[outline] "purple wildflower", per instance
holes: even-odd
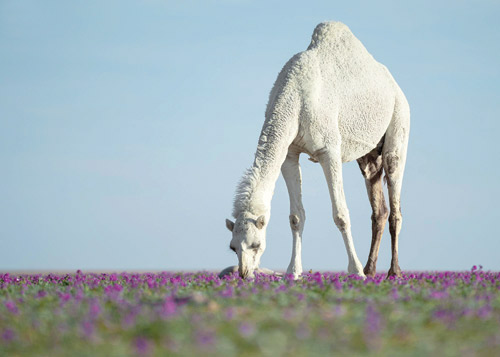
[[[229,298],[233,297],[234,293],[233,287],[231,286],[227,286],[225,290],[223,290],[220,294],[220,296],[225,298]]]
[[[379,337],[382,326],[382,317],[372,304],[368,304],[366,310],[365,324],[364,331],[364,337],[366,345],[372,350],[377,350],[381,348],[381,341]]]
[[[284,292],[288,290],[288,287],[287,286],[283,284],[284,285],[281,285],[275,289],[276,294],[277,293],[280,292]]]
[[[490,304],[486,304],[478,309],[476,312],[477,316],[482,319],[484,320],[490,318],[491,314],[493,310]]]
[[[342,282],[337,278],[336,277],[333,281],[334,288],[338,291],[342,290],[343,286]]]
[[[431,291],[431,292],[429,295],[429,296],[431,299],[435,299],[440,300],[448,298],[448,292],[444,291]]]
[[[8,310],[9,311],[14,314],[18,314],[18,308],[14,301],[13,301],[10,300],[5,302],[5,306]]]
[[[173,297],[172,296],[168,296],[165,300],[162,307],[162,316],[167,317],[171,316],[175,314],[177,310],[177,306]]]
[[[96,299],[94,299],[91,303],[89,307],[89,316],[92,318],[97,318],[99,315],[101,311],[101,308],[98,300]]]
[[[322,275],[320,272],[315,272],[312,277],[315,282],[321,287],[325,286],[324,285]]]
[[[255,325],[249,322],[241,322],[238,329],[241,336],[245,338],[247,338],[252,337],[255,333],[256,330]]]
[[[84,320],[81,325],[81,329],[85,337],[89,338],[93,335],[94,329],[94,324],[93,322],[88,320]]]
[[[6,342],[10,342],[14,340],[15,336],[14,330],[7,328],[2,332],[2,339]]]
[[[137,337],[134,342],[136,351],[138,355],[142,356],[146,356],[150,354],[151,350],[152,347],[150,342],[147,338],[143,337]]]
[[[456,320],[456,316],[454,312],[449,309],[445,308],[439,308],[433,312],[433,316],[436,320],[441,322],[447,325],[449,327],[447,328],[452,328],[454,325]]]
[[[71,300],[72,295],[69,293],[63,293],[59,295],[60,301],[63,303],[67,302],[70,298]]]
[[[235,314],[234,309],[235,308],[229,307],[225,310],[225,319],[228,320],[232,320]]]
[[[212,331],[208,330],[203,330],[201,331],[197,331],[196,336],[196,340],[198,345],[203,349],[212,349],[215,344],[215,335]]]

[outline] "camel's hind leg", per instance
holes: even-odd
[[[368,195],[372,210],[372,238],[369,256],[364,271],[365,275],[373,277],[376,272],[376,264],[381,240],[388,216],[388,210],[384,199],[382,183],[383,163],[381,152],[382,150],[383,138],[379,146],[363,157],[357,160],[359,166],[364,177]]]
[[[301,174],[299,162],[299,153],[294,151],[290,150],[282,166],[281,170],[288,189],[290,200],[290,224],[292,232],[293,240],[292,255],[290,263],[287,270],[287,274],[293,274],[294,279],[298,279],[302,273],[301,250],[302,234],[305,222],[305,212],[302,204],[301,185]]]
[[[388,128],[382,154],[383,158],[383,164],[387,177],[390,208],[389,223],[389,228],[391,236],[392,255],[391,266],[388,273],[388,277],[392,276],[401,277],[401,271],[398,262],[398,239],[402,223],[402,219],[400,203],[400,197],[404,170],[406,159],[408,141],[410,125],[410,116],[408,104],[403,96],[396,99],[395,108],[392,121]]]

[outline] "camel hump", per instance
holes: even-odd
[[[317,25],[314,30],[309,48],[317,47],[323,43],[329,43],[336,42],[342,38],[353,36],[348,26],[341,22],[333,21],[328,22],[323,22]]]

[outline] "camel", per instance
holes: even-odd
[[[402,223],[400,197],[408,143],[410,123],[409,105],[403,93],[386,67],[375,60],[345,24],[338,22],[324,22],[316,26],[308,49],[295,55],[283,67],[271,91],[253,165],[246,172],[237,187],[232,214],[236,221],[226,220],[226,226],[232,233],[230,248],[237,254],[239,275],[243,278],[253,277],[266,246],[266,229],[270,218],[271,202],[276,182],[281,170],[290,198],[290,223],[293,239],[291,260],[286,272],[297,280],[302,273],[301,248],[305,217],[301,196],[301,170],[299,164],[299,154],[306,153],[313,162],[319,162],[325,175],[332,204],[333,220],[342,234],[348,257],[348,273],[363,277],[375,275],[380,242],[387,219],[391,236],[392,256],[388,277],[401,277],[401,271],[398,261],[398,239]],[[352,238],[350,220],[343,189],[342,164],[356,159],[364,177],[372,212],[372,236],[370,253],[364,269],[357,256]],[[387,209],[383,193],[382,178],[384,170],[388,189],[390,214]]]

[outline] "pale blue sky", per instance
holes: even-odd
[[[466,269],[480,263],[487,269],[500,270],[499,195],[500,48],[499,3],[495,1],[410,1],[325,1],[317,2],[289,1],[0,1],[0,214],[0,269],[113,269],[216,270],[236,263],[236,257],[228,248],[230,236],[223,222],[231,214],[234,189],[244,169],[251,165],[262,123],[268,94],[281,67],[294,54],[307,48],[315,24],[330,19],[346,23],[374,57],[388,67],[408,98],[411,108],[412,124],[402,203],[404,221],[400,239],[400,264],[403,270]],[[304,269],[345,270],[348,264],[342,238],[332,220],[330,199],[321,168],[302,158],[306,220],[303,248]],[[368,254],[371,236],[370,210],[363,179],[355,162],[344,165],[345,188],[356,249],[364,265]],[[272,206],[272,214],[262,266],[284,270],[290,261],[291,237],[288,221],[289,207],[285,184],[280,176]],[[389,268],[390,240],[387,228],[382,241],[378,269]]]

